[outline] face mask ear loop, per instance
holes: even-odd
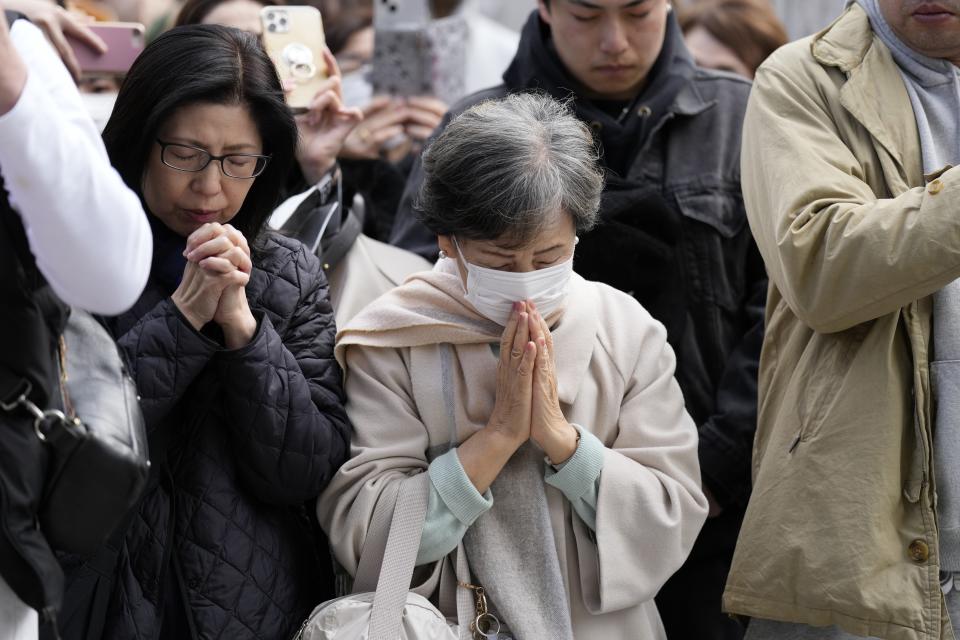
[[[452,239],[456,249],[457,255],[456,259],[458,263],[462,263],[465,270],[469,276],[470,271],[468,262],[466,260],[458,243],[456,236],[451,234]],[[464,281],[463,286],[465,294],[468,293],[466,283]]]

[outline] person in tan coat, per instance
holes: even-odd
[[[665,330],[633,298],[606,285],[586,281],[572,271],[576,233],[594,225],[603,181],[589,129],[558,102],[542,95],[515,95],[474,106],[452,122],[425,153],[426,178],[420,200],[423,219],[437,234],[444,254],[433,271],[417,274],[367,307],[338,336],[337,356],[344,369],[349,415],[354,428],[350,456],[318,503],[318,515],[340,563],[353,574],[368,536],[378,536],[379,514],[391,512],[400,484],[421,473],[429,474],[431,492],[417,560],[419,591],[430,597],[455,586],[451,559],[464,552],[473,582],[483,587],[507,638],[523,640],[588,638],[666,640],[653,597],[687,556],[707,515],[707,500],[701,490],[695,425],[685,410]]]
[[[764,347],[760,365],[759,420],[753,463],[754,486],[723,601],[728,612],[753,617],[747,637],[753,640],[871,638],[891,640],[948,640],[960,626],[960,596],[954,586],[954,573],[960,570],[960,495],[957,491],[960,440],[957,341],[960,313],[955,286],[960,273],[960,167],[960,108],[960,1],[931,3],[912,0],[858,0],[827,30],[778,50],[758,71],[747,111],[742,160],[743,190],[750,223],[770,276]]]

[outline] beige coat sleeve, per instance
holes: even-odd
[[[354,428],[350,458],[335,475],[318,501],[318,519],[328,536],[336,558],[354,576],[363,546],[381,496],[391,512],[401,482],[407,477],[427,471],[428,464],[425,453],[428,446],[427,429],[420,420],[411,395],[407,369],[398,350],[351,346],[346,353],[347,373],[344,387],[348,398],[346,409]]]
[[[912,188],[892,198],[871,189],[867,176],[881,174],[875,158],[856,157],[842,137],[856,138],[861,149],[869,149],[870,137],[841,106],[834,82],[820,66],[784,63],[779,58],[769,61],[757,74],[747,109],[742,152],[742,185],[749,221],[771,279],[797,317],[819,333],[837,332],[893,312],[940,289],[960,275],[960,167],[941,175],[942,189]]]
[[[653,599],[664,583],[685,561],[706,518],[708,506],[700,484],[697,429],[685,409],[682,394],[674,376],[675,356],[667,342],[665,329],[647,316],[649,325],[640,343],[639,356],[626,384],[615,441],[606,451],[599,487],[595,538],[577,517],[574,522],[580,568],[581,586],[587,611],[598,614],[629,608]],[[633,331],[640,331],[635,322]]]

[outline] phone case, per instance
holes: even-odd
[[[466,22],[459,15],[429,22],[420,26],[409,25],[376,28],[371,82],[375,93],[400,96],[431,95],[451,105],[464,96],[465,84],[464,76],[466,67],[465,46],[468,36]]]
[[[127,72],[146,45],[144,40],[145,28],[143,24],[115,22],[117,23],[91,23],[88,28],[99,36],[109,48],[103,55],[96,52],[85,44],[67,35],[68,40],[82,71],[87,74],[122,74]]]
[[[283,81],[293,80],[295,88],[287,94],[287,103],[294,108],[307,108],[313,99],[320,85],[327,76],[327,71],[323,56],[325,41],[321,14],[316,8],[308,6],[265,6],[260,13],[263,29],[263,44]]]

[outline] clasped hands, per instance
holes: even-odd
[[[250,342],[258,326],[249,308],[245,290],[252,268],[249,245],[242,233],[229,224],[206,223],[189,236],[183,254],[188,261],[180,284],[172,296],[173,302],[191,325],[198,330],[211,321],[215,322],[223,329],[225,345],[228,349],[239,349]]]
[[[559,405],[552,336],[546,323],[532,302],[516,302],[501,339],[497,378],[496,404],[487,427],[508,438],[518,447],[528,440],[532,440],[542,449],[553,464],[559,464],[568,460],[576,451],[579,433],[565,418]]]

